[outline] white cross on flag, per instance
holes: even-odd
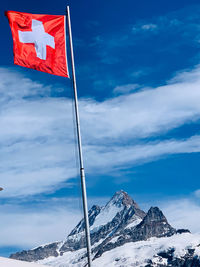
[[[47,15],[42,15],[32,14],[12,11],[8,11],[5,13],[8,18],[12,33],[14,46],[13,48],[14,52],[14,63],[18,65],[30,68],[60,76],[69,77],[68,73],[66,51],[65,28],[65,16]]]
[[[42,22],[37,20],[32,19],[32,29],[31,33],[30,31],[23,32],[25,31],[18,31],[19,37],[19,41],[22,43],[34,43],[36,52],[38,58],[45,60],[46,60],[46,50],[47,50],[46,46],[48,45],[54,49],[55,49],[55,44],[54,37],[47,33],[46,33]]]

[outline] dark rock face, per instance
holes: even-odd
[[[153,237],[166,237],[187,232],[189,232],[189,230],[182,229],[176,230],[170,225],[160,209],[156,207],[151,207],[147,213],[147,214],[139,208],[138,204],[133,200],[130,197],[127,193],[121,190],[115,193],[115,194],[107,204],[103,208],[95,205],[89,210],[89,221],[91,233],[91,242],[93,246],[92,251],[94,258],[100,257],[105,252],[129,242],[134,242],[144,240]],[[12,258],[27,261],[38,261],[52,256],[57,257],[68,251],[76,251],[86,246],[85,243],[84,220],[81,220],[64,241],[52,243],[44,246],[41,246],[35,249],[19,252],[10,256]],[[173,250],[167,252],[163,251],[157,256],[167,259],[170,265],[168,266],[198,266],[198,259],[195,258],[192,251],[188,251],[185,259],[178,259],[174,258]],[[147,267],[153,266],[150,259]],[[155,265],[158,267],[162,267],[164,265]],[[187,261],[186,265],[180,265]]]
[[[177,234],[188,233],[192,233],[187,229],[177,229],[176,232]]]
[[[94,252],[96,252],[95,258],[99,257],[106,251],[110,250],[114,248],[122,245],[128,242],[134,242],[144,240],[146,240],[151,237],[159,237],[170,236],[176,233],[176,230],[172,227],[170,225],[160,209],[156,207],[152,207],[148,212],[141,222],[137,225],[136,225],[134,229],[123,229],[119,232],[117,241],[113,243],[114,242],[108,242],[112,240],[109,238],[106,240],[95,249]]]
[[[158,267],[164,267],[168,266],[177,267],[200,267],[200,259],[196,256],[194,254],[195,249],[188,249],[187,253],[183,256],[185,257],[178,258],[174,256],[175,249],[173,247],[172,249],[158,253],[157,257],[158,256],[159,256],[165,259],[167,259],[167,265],[160,264],[155,266]],[[154,267],[155,265],[152,264],[152,262],[148,262],[150,263],[144,267]]]
[[[151,207],[147,214],[139,225],[136,226],[135,233],[133,231],[132,238],[132,239],[137,238],[135,239],[145,240],[153,236],[158,237],[170,236],[176,233],[176,230],[170,225],[160,209],[156,207]]]
[[[12,254],[11,253],[10,258],[15,259],[31,262],[41,260],[48,257],[53,256],[57,257],[58,255],[57,249],[59,243],[55,243],[57,242],[48,245],[42,246],[41,246],[35,249],[26,251],[18,252],[16,254]]]

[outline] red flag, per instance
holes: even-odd
[[[65,26],[65,16],[55,15],[44,15],[32,14],[12,11],[8,11],[4,13],[8,18],[12,33],[13,39],[14,63],[21,66],[26,67],[56,75],[60,76],[69,77],[67,64],[66,49]]]

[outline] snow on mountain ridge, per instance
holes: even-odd
[[[107,205],[101,209],[101,211],[97,216],[95,219],[94,223],[90,228],[92,232],[93,232],[98,229],[102,226],[108,224],[106,223],[111,222],[118,212],[122,211],[122,210],[124,207],[122,205],[118,206],[113,205],[113,203],[110,203],[110,205]]]
[[[132,228],[138,225],[142,220],[141,218],[136,215],[132,216],[134,217],[134,221],[133,219],[130,223],[129,222],[125,228],[126,229]]]
[[[172,257],[177,258],[183,258],[190,250],[194,250],[194,256],[200,259],[200,234],[195,234],[185,233],[183,234],[177,234],[170,237],[165,237],[159,238],[153,237],[145,241],[141,241],[129,243],[127,243],[122,246],[118,247],[106,252],[100,257],[93,261],[93,266],[96,267],[102,266],[101,267],[107,266],[112,267],[122,266],[124,267],[135,266],[143,267],[150,266],[174,266],[172,265],[168,265],[168,260],[167,256],[162,258],[162,252],[167,251],[174,250]],[[200,263],[196,265],[175,265],[178,266],[192,266],[198,267]]]
[[[118,212],[122,211],[125,207],[130,208],[131,204],[133,204],[133,200],[129,197],[127,193],[122,190],[116,192],[109,202],[103,207],[101,208],[100,212],[95,219],[94,223],[92,224],[91,229],[92,232],[99,228],[100,227],[107,224],[107,223],[112,221],[115,216],[116,216]]]
[[[89,222],[90,226],[93,225],[96,218],[101,211],[102,209],[102,207],[100,207],[97,205],[93,205],[91,209],[89,210],[88,214],[89,218]],[[70,236],[75,235],[73,234],[77,234],[85,231],[85,226],[84,219],[82,219],[78,224],[72,231],[69,235]]]

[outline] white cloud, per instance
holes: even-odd
[[[199,189],[195,191],[194,192],[194,196],[198,198],[200,198],[200,189]]]
[[[71,197],[63,198],[51,198],[45,199],[41,197],[38,199],[29,198],[29,201],[7,201],[7,204],[0,204],[0,212],[1,216],[0,225],[0,233],[1,237],[0,242],[0,247],[7,246],[11,246],[18,247],[23,249],[28,248],[28,249],[51,242],[64,240],[67,236],[70,233],[83,217],[83,212],[80,198]],[[95,204],[102,206],[110,199],[102,197],[100,198],[89,198],[88,200],[89,208]]]
[[[140,27],[144,30],[153,30],[157,29],[158,26],[155,24],[149,23],[151,24],[145,24]]]
[[[99,171],[103,170],[103,172],[110,171],[115,168],[119,169],[124,165],[128,166],[128,165],[132,166],[136,164],[151,161],[167,155],[177,154],[188,153],[200,152],[200,136],[194,136],[190,138],[185,140],[174,140],[155,142],[150,142],[146,144],[137,145],[129,146],[121,146],[113,145],[108,147],[104,146],[90,146],[85,148],[85,153],[87,156],[87,162],[92,163],[87,165],[88,168],[91,172],[91,168],[94,168],[94,170]]]
[[[136,138],[142,138],[163,133],[186,123],[190,123],[200,118],[200,108],[198,100],[200,96],[199,79],[196,74],[200,73],[200,69],[198,68],[193,71],[186,73],[184,79],[177,82],[172,83],[156,88],[145,90],[139,92],[121,96],[106,100],[103,102],[97,102],[92,100],[88,101],[82,100],[80,109],[81,113],[83,133],[86,141],[91,139],[106,143],[104,139],[116,139],[117,141]],[[191,80],[191,76],[195,73],[196,78]],[[187,74],[190,82],[187,82]]]
[[[144,76],[149,75],[152,71],[152,69],[146,67],[146,68],[141,69],[136,71],[134,71],[129,75],[135,79],[136,78],[140,78]]]
[[[136,89],[140,87],[140,85],[136,84],[125,84],[127,85],[118,86],[114,88],[113,93],[115,94],[119,94],[123,93],[123,94],[127,93],[131,93],[130,92],[135,90]]]
[[[148,31],[153,32],[157,31],[158,27],[158,25],[153,23],[149,23],[147,24],[137,24],[132,27],[132,31],[133,33],[137,33],[143,31]]]
[[[178,74],[168,84],[155,88],[145,88],[141,91],[120,96],[100,102],[90,99],[79,99],[80,106],[81,126],[83,138],[85,161],[88,173],[112,171],[113,169],[149,161],[171,154],[199,152],[200,137],[198,135],[182,140],[170,140],[162,141],[158,138],[153,142],[147,142],[144,138],[152,136],[156,137],[184,124],[194,122],[200,118],[200,107],[199,103],[200,95],[200,68],[198,65],[194,70]],[[77,172],[76,157],[76,147],[74,139],[74,129],[72,111],[72,104],[70,99],[56,98],[49,97],[52,88],[32,81],[15,72],[0,68],[0,91],[2,103],[0,113],[0,142],[1,148],[0,152],[1,162],[0,168],[1,178],[1,186],[5,189],[0,195],[6,197],[28,195],[55,190],[65,181],[76,176]],[[125,91],[130,88],[129,84],[124,86]],[[119,88],[123,92],[123,87]]]
[[[5,246],[12,246],[24,248],[30,248],[54,241],[59,241],[64,239],[76,225],[82,216],[80,210],[73,210],[67,207],[67,205],[61,205],[61,203],[57,203],[57,207],[52,201],[48,207],[42,203],[34,208],[29,207],[25,207],[18,205],[14,204],[4,205],[0,205],[0,209],[1,217],[0,224],[1,234],[0,247]]]
[[[180,199],[163,203],[159,206],[163,211],[169,222],[172,226],[178,229],[183,228],[188,229],[193,233],[200,233],[199,221],[200,219],[200,205],[191,199],[190,198],[186,198],[184,199]]]

